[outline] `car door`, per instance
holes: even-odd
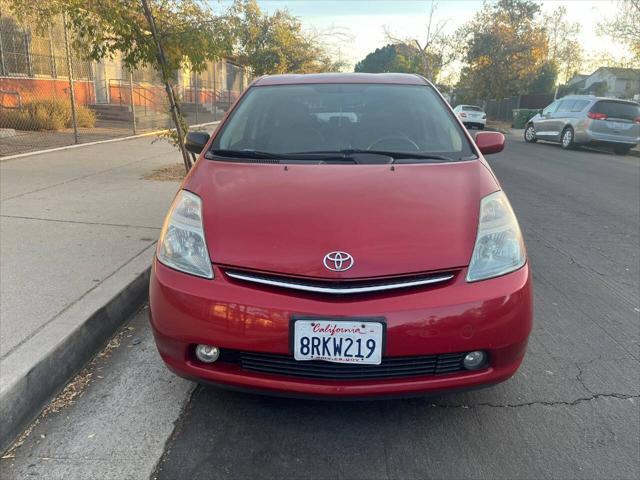
[[[561,100],[555,112],[551,113],[547,126],[547,130],[550,132],[555,132],[552,139],[559,141],[561,133],[565,126],[569,124],[572,115],[571,111],[576,102],[576,99],[567,99],[565,100]]]
[[[558,100],[544,108],[537,118],[533,121],[537,139],[538,138],[547,139],[553,139],[556,133],[553,129],[553,122],[552,115],[557,109],[561,101]]]

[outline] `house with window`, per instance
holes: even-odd
[[[602,67],[589,75],[576,75],[566,83],[566,93],[589,94],[600,96],[624,99],[636,99],[640,97],[640,69],[611,67]]]

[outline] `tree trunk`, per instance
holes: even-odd
[[[149,25],[157,50],[157,57],[161,70],[162,78],[169,101],[171,114],[176,130],[179,146],[183,159],[186,172],[189,172],[192,164],[189,154],[185,146],[185,133],[182,129],[181,117],[181,112],[172,87],[170,81],[171,74],[168,70],[165,54],[157,32],[154,18],[147,0],[141,0],[145,16]]]

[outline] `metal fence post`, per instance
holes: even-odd
[[[194,93],[195,97],[194,101],[195,115],[195,124],[198,124],[198,106],[199,102],[198,91],[198,75],[197,71],[194,75],[194,88],[195,92]]]
[[[134,100],[134,95],[133,82],[132,73],[130,70],[129,75],[129,79],[130,101],[130,105],[132,116],[132,127],[134,136],[137,132],[135,103]]]
[[[72,124],[74,132],[74,142],[75,144],[79,143],[78,138],[78,133],[75,98],[73,76],[73,72],[69,42],[66,14],[63,14],[63,19],[64,37],[68,70],[68,78],[70,93],[72,120]]]
[[[217,120],[217,106],[216,99],[217,101],[216,78],[216,64],[219,62],[215,62],[213,65],[213,83],[212,108],[214,117],[214,121]]]

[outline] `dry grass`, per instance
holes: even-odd
[[[153,170],[147,174],[145,174],[142,178],[146,180],[157,181],[176,181],[180,182],[184,179],[185,173],[185,166],[181,163],[160,167]]]

